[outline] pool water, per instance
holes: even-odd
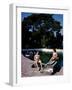
[[[52,52],[45,52],[39,51],[40,58],[43,64],[44,62],[45,64],[48,63],[48,62],[52,56]],[[33,50],[31,53],[29,52],[24,52],[23,50],[22,54],[26,57],[32,60],[34,60],[34,56],[35,54]],[[59,58],[58,62],[58,66],[63,66],[63,53],[62,52],[58,52],[58,56]],[[26,55],[27,54],[29,55]]]
[[[47,63],[50,59],[52,55],[52,53],[50,53],[40,52],[40,58],[42,62],[43,63]]]
[[[50,52],[40,52],[40,58],[43,63],[47,63],[50,59],[52,57],[52,53]],[[58,52],[59,61],[61,61],[62,60],[63,62],[63,53],[61,51],[59,54]]]
[[[60,70],[63,66],[63,53],[61,51],[59,54],[58,52],[59,61],[58,59],[57,63],[53,68],[53,73],[51,74],[55,74],[55,73],[60,71]],[[40,58],[43,64],[44,62],[45,64],[48,63],[48,62],[50,59],[52,55],[52,52],[40,52]]]

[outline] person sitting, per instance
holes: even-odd
[[[52,56],[49,61],[46,65],[52,65],[59,59],[58,55],[55,48],[54,50],[53,48],[53,52]]]
[[[34,62],[33,66],[38,68],[39,72],[42,68],[42,61],[41,63],[39,52],[37,52],[34,56]]]

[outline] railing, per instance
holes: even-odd
[[[53,50],[54,49],[49,49],[43,48],[40,48],[36,49],[22,49],[22,51],[37,51],[48,52],[52,52]],[[63,49],[56,49],[57,52],[63,52]]]

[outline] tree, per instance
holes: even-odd
[[[22,22],[22,48],[45,48],[43,47],[47,48],[45,47],[50,48],[52,48],[57,47],[58,44],[60,44],[58,47],[59,49],[61,46],[62,41],[60,42],[58,42],[57,38],[59,38],[59,36],[55,37],[54,36],[53,32],[56,31],[56,32],[60,32],[60,31],[62,27],[60,24],[61,23],[53,19],[53,14],[33,14],[25,18],[24,19]]]

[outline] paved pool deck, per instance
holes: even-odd
[[[22,55],[21,56],[21,75],[22,77],[26,77],[39,76],[46,76],[51,74],[47,72],[45,72],[41,73],[41,72],[36,69],[38,68],[31,68],[31,67],[33,63],[33,61],[27,58]],[[58,72],[53,75],[63,75],[63,68],[60,68],[62,69]]]

